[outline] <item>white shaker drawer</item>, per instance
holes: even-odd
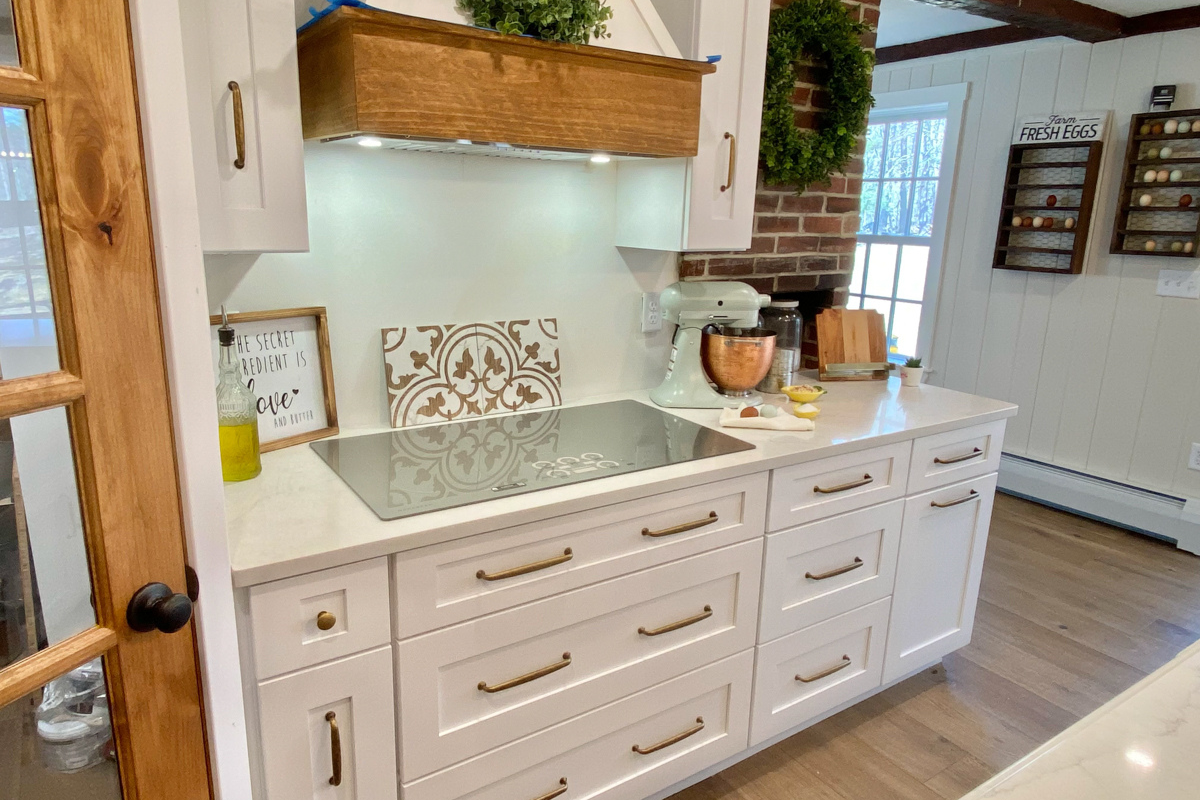
[[[775,531],[904,496],[909,467],[911,442],[907,441],[783,468],[772,471],[767,530]]]
[[[713,551],[400,642],[397,646],[401,742],[401,778],[406,782],[534,732],[664,680],[753,646],[757,621],[762,548],[761,539]]]
[[[880,685],[891,600],[886,598],[758,647],[750,746],[804,723]]]
[[[759,641],[764,643],[890,595],[894,584],[904,508],[904,500],[897,500],[886,504],[859,510],[768,536],[766,540],[764,577]]]
[[[908,483],[908,494],[914,494],[998,470],[1006,421],[1000,421],[956,430],[917,439],[914,443]]]
[[[747,651],[662,683],[451,768],[403,786],[404,800],[534,800],[566,786],[562,800],[640,800],[746,749],[754,650]]]
[[[251,587],[248,591],[256,673],[260,680],[388,643],[390,601],[386,558],[372,560]]]
[[[263,683],[258,687],[262,750],[262,777],[265,796],[258,800],[395,800],[397,793],[393,688],[390,647],[386,646],[369,652]]]
[[[397,589],[395,620],[397,638],[403,638],[762,535],[764,529],[767,475],[762,473],[608,506],[401,554],[394,557],[393,568]]]

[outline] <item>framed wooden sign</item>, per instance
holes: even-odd
[[[265,452],[338,434],[338,427],[326,310],[323,306],[228,314],[228,322],[235,329],[237,354],[241,362],[243,378],[258,397],[259,434],[261,450]],[[217,333],[222,317],[215,315],[209,318],[214,369],[219,356]]]

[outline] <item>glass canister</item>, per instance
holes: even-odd
[[[793,385],[795,372],[801,368],[801,345],[803,325],[803,318],[798,310],[799,302],[795,300],[774,300],[762,313],[762,323],[764,328],[776,333],[776,344],[771,368],[767,375],[757,386],[758,390],[769,393],[779,393],[783,386]]]

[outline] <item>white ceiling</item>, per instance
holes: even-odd
[[[917,0],[882,0],[878,33],[878,47],[884,47],[1000,26],[1004,23],[969,14],[965,12],[928,5]],[[1194,6],[1198,0],[1085,0],[1088,4],[1127,16],[1133,16]]]
[[[877,46],[884,47],[999,26],[1004,23],[972,15],[962,11],[942,8],[911,0],[881,0]],[[1118,1],[1134,3],[1169,2],[1174,0],[1104,0],[1108,2]],[[1197,0],[1186,0],[1191,4]]]

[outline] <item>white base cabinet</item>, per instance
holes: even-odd
[[[970,640],[994,495],[1004,422],[957,429],[603,507],[251,587],[239,595],[243,649],[258,800],[638,800],[676,790],[702,772],[743,757],[759,745],[800,729],[959,649]]]

